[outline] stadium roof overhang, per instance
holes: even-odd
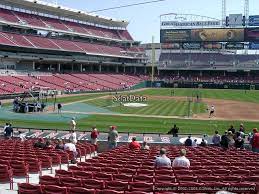
[[[52,15],[56,15],[62,17],[66,17],[72,19],[84,21],[90,23],[96,24],[109,27],[120,28],[125,28],[130,24],[126,21],[122,20],[117,20],[110,18],[78,10],[68,8],[44,2],[37,0],[1,0],[0,4],[13,7],[35,11]]]

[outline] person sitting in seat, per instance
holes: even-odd
[[[235,148],[240,149],[244,149],[244,141],[242,137],[240,135],[237,139],[236,137],[235,144],[234,143],[235,147]]]
[[[59,138],[56,143],[55,149],[62,150],[64,150],[64,144],[63,143]]]
[[[171,161],[166,155],[166,150],[163,148],[161,148],[160,152],[160,156],[158,156],[155,160],[154,165],[156,168],[165,167],[171,167]]]
[[[212,141],[213,145],[218,146],[220,146],[221,137],[218,133],[218,131],[215,131],[215,133],[212,139]]]
[[[10,124],[5,128],[4,132],[4,136],[8,139],[10,139],[13,135],[13,129],[11,124]]]
[[[226,130],[224,135],[222,135],[220,145],[221,143],[221,147],[224,149],[228,149],[229,148],[229,144],[230,140],[228,137],[228,130],[227,132]]]
[[[133,136],[132,141],[129,145],[129,148],[132,150],[139,150],[141,146],[136,140],[136,137],[134,137]]]
[[[173,162],[172,166],[175,167],[183,167],[188,168],[190,167],[190,163],[189,159],[186,158],[186,151],[185,149],[181,149],[180,152],[180,157],[175,158],[173,161]]]
[[[51,141],[49,140],[47,140],[45,144],[44,150],[45,149],[52,150],[53,148],[52,144],[51,146]]]
[[[37,142],[34,144],[34,148],[40,148],[44,149],[45,148],[45,144],[43,138],[39,138]]]
[[[74,156],[72,160],[71,159],[71,163],[75,164],[76,163],[77,153],[75,144],[74,144],[72,139],[69,139],[69,142],[64,145],[64,150],[67,151],[72,151],[73,152],[73,156]]]
[[[200,144],[200,146],[205,147],[207,146],[207,144],[205,140],[203,138]]]
[[[192,146],[192,142],[191,135],[189,135],[185,142],[185,146]]]
[[[143,150],[149,150],[150,148],[146,141],[144,141],[141,148]]]

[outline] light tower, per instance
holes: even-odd
[[[245,24],[247,25],[247,22],[249,18],[249,0],[244,0],[244,10],[245,22],[246,20]]]
[[[226,22],[226,0],[222,0],[222,26],[225,26]]]

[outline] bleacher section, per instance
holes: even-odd
[[[256,55],[233,54],[213,53],[161,53],[159,60],[159,68],[162,69],[173,69],[206,70],[222,70],[227,69],[225,70],[234,69],[238,69],[238,67],[246,68],[259,68],[258,61],[258,56]]]
[[[29,182],[29,173],[35,173],[40,175],[42,174],[42,170],[47,169],[52,173],[52,170],[54,166],[61,168],[62,164],[70,165],[70,161],[71,161],[73,157],[73,153],[66,151],[51,149],[44,149],[34,148],[34,143],[38,140],[27,140],[23,142],[19,140],[6,140],[0,139],[0,183],[10,182],[10,189],[13,189],[14,183],[12,178],[26,178],[26,182]],[[79,157],[85,157],[95,152],[95,146],[94,146],[85,142],[83,143],[77,143],[77,152],[79,153]]]
[[[80,23],[73,22],[61,20],[56,18],[45,17],[37,15],[26,13],[14,11],[9,10],[0,8],[0,21],[5,22],[10,22],[13,24],[21,25],[25,25],[37,28],[37,27],[46,29],[52,31],[58,30],[65,31],[69,33],[74,32],[79,33],[90,36],[120,40],[133,41],[133,39],[127,30],[122,30],[110,29],[92,26]]]
[[[40,176],[39,185],[25,184],[19,184],[19,193],[23,194],[27,192],[36,193],[49,193],[76,194],[83,193],[122,194],[139,194],[156,193],[154,194],[165,193],[169,194],[178,193],[215,193],[220,190],[227,190],[236,193],[257,193],[259,186],[259,170],[258,165],[259,159],[259,155],[245,150],[231,150],[224,151],[217,147],[202,147],[164,146],[167,150],[167,156],[172,160],[179,155],[179,150],[183,148],[187,149],[187,157],[190,161],[191,165],[190,169],[170,167],[154,169],[154,160],[160,151],[160,146],[151,146],[151,150],[139,151],[133,151],[128,149],[126,144],[111,151],[101,153],[96,157],[89,159],[84,162],[78,162],[77,166],[69,166],[68,171],[62,170],[56,170],[55,177],[51,176]]]
[[[69,74],[60,74],[44,75],[46,74],[34,76],[29,74],[25,75],[0,75],[0,94],[22,93],[35,88],[47,88],[51,90],[68,91],[89,91],[112,90],[117,90],[129,88],[147,79],[147,77],[143,76],[124,75],[118,74],[91,73],[87,74],[79,73],[73,73]]]
[[[46,38],[40,36],[26,35],[18,34],[14,33],[0,32],[0,44],[4,45],[22,47],[41,49],[51,49],[59,51],[63,51],[78,52],[90,54],[105,55],[110,55],[120,57],[132,57],[129,55],[127,56],[126,50],[124,48],[113,46],[109,46],[98,44],[83,42],[75,41],[71,41],[62,39]]]

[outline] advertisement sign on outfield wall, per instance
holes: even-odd
[[[165,43],[161,45],[161,48],[164,49],[180,49],[180,43]]]
[[[201,44],[199,43],[183,43],[182,48],[185,49],[200,49],[201,48]]]
[[[258,41],[259,43],[259,28],[247,28],[245,31],[245,41],[250,42],[256,42]]]
[[[240,50],[244,49],[244,43],[226,43],[225,47],[226,49],[235,50]]]
[[[249,43],[249,49],[254,49],[259,50],[259,43]]]
[[[206,49],[222,49],[222,43],[203,43],[203,48]]]
[[[160,39],[161,43],[183,42],[240,42],[244,41],[244,29],[230,28],[232,29],[162,29],[160,32]]]
[[[253,16],[249,16],[249,20],[248,25],[251,26],[259,26],[259,15],[251,15]]]

